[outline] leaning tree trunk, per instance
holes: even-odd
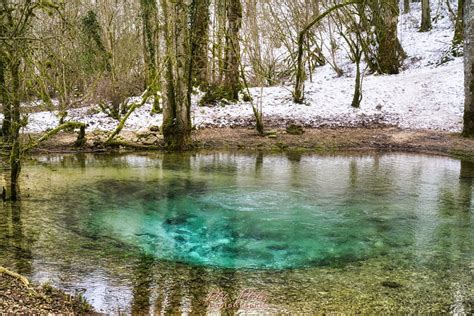
[[[464,123],[463,135],[467,137],[474,137],[474,69],[473,65],[474,51],[474,2],[471,0],[466,0],[464,6],[464,15],[465,27],[464,25],[465,35],[464,60],[465,66],[465,100]]]
[[[422,8],[422,14],[421,21],[420,32],[426,32],[430,30],[431,30],[432,25],[431,24],[431,16],[430,1],[428,0],[421,0]]]
[[[189,40],[188,17],[189,6],[187,5],[185,0],[161,0],[162,4],[164,19],[164,33],[166,41],[166,72],[163,87],[163,122],[162,129],[165,142],[169,150],[186,150],[191,144],[191,130],[189,86],[190,61]]]
[[[238,95],[241,89],[239,72],[240,60],[240,41],[239,34],[242,24],[242,6],[240,0],[228,0],[226,10],[227,14],[228,28],[226,36],[226,53],[224,69],[224,89],[228,98],[232,100],[238,100]]]
[[[335,5],[331,7],[324,12],[320,14],[315,17],[299,32],[298,37],[297,46],[298,44],[297,60],[296,71],[296,80],[295,87],[293,93],[293,102],[297,103],[302,104],[304,100],[304,83],[306,76],[305,72],[303,59],[304,51],[304,47],[303,47],[307,34],[311,29],[315,25],[323,19],[332,12],[339,9],[349,5],[356,4],[361,4],[362,0],[350,0]]]

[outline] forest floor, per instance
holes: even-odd
[[[369,150],[384,151],[402,151],[445,155],[457,158],[474,161],[474,139],[463,138],[459,134],[425,130],[405,130],[397,128],[331,128],[305,129],[303,135],[296,135],[288,134],[285,129],[279,128],[267,131],[266,136],[259,136],[254,129],[244,128],[208,128],[193,132],[194,149],[199,150],[254,150],[268,152],[291,151],[316,152],[365,151]],[[102,144],[108,134],[104,132],[95,132],[87,134],[87,144],[83,147],[77,149],[74,145],[77,135],[72,133],[62,133],[42,144],[36,151],[41,152],[98,152],[120,150],[164,150],[163,137],[157,132],[133,132],[125,131],[118,137],[118,141],[112,147],[104,147]]]
[[[92,315],[96,314],[91,306],[80,296],[72,296],[65,293],[46,284],[45,285],[37,286],[30,283],[23,277],[0,267],[0,308],[1,314],[6,315],[28,314],[31,315],[49,315],[54,314],[69,315],[73,314],[88,315]]]

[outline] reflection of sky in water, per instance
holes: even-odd
[[[260,268],[278,280],[286,268],[295,268],[300,278],[319,269],[340,269],[352,263],[385,260],[415,267],[420,266],[444,272],[473,261],[472,180],[459,180],[460,162],[452,159],[417,155],[388,154],[377,156],[245,155],[219,153],[187,155],[85,155],[43,156],[36,159],[39,163],[25,167],[23,193],[30,196],[22,202],[21,226],[10,223],[8,214],[0,224],[0,238],[5,241],[0,264],[11,265],[41,281],[48,280],[69,290],[86,289],[85,296],[96,306],[110,309],[132,305],[140,295],[162,301],[168,294],[163,290],[167,285],[173,292],[178,278],[193,288],[193,284],[205,283],[205,287],[233,275],[234,268],[254,270],[240,270],[239,281],[243,286],[256,283],[262,287],[269,285],[269,279],[256,277]],[[302,284],[292,275],[288,282],[296,291]],[[137,292],[136,283],[155,290]],[[20,261],[16,249],[27,247]],[[17,227],[21,227],[21,232],[6,238]],[[189,294],[181,293],[183,301],[190,299]],[[194,273],[206,275],[208,279],[199,279]],[[172,301],[168,306],[181,305]]]

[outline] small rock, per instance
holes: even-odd
[[[152,132],[160,132],[161,128],[158,126],[152,126],[148,129]]]
[[[291,124],[286,128],[286,132],[291,135],[300,135],[304,134],[304,130],[302,126],[301,125]]]
[[[380,104],[376,106],[376,110],[380,110],[378,111],[382,110],[383,106]]]

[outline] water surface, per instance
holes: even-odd
[[[107,312],[185,312],[198,313],[217,311],[229,312],[256,311],[274,313],[319,312],[387,312],[392,311],[419,312],[468,311],[474,303],[474,212],[472,184],[473,164],[446,158],[409,154],[336,155],[304,155],[292,153],[284,155],[208,153],[204,154],[53,155],[34,157],[22,171],[22,202],[0,205],[0,264],[25,274],[37,281],[48,281],[71,292],[80,291],[99,310]]]

